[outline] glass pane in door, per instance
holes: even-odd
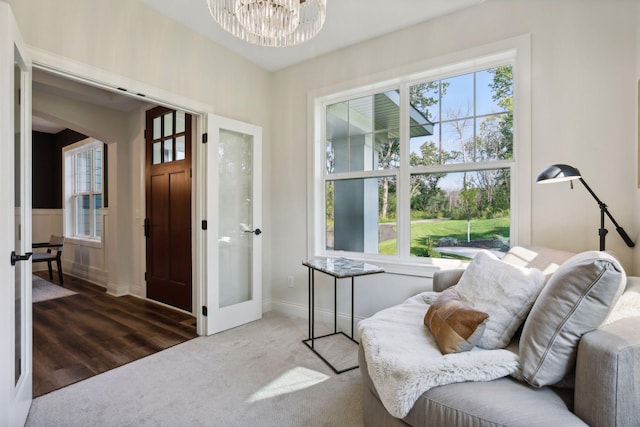
[[[14,129],[15,137],[14,144],[15,148],[14,155],[14,163],[15,179],[14,183],[15,205],[15,220],[14,247],[17,254],[24,254],[23,249],[21,231],[22,226],[21,222],[22,214],[21,210],[22,206],[21,175],[21,155],[22,137],[21,133],[23,117],[20,103],[21,87],[21,69],[17,63],[14,66],[14,106],[15,116]],[[23,323],[22,319],[24,299],[22,284],[23,266],[26,264],[18,261],[15,265],[15,364],[14,383],[17,384],[20,379],[22,372],[22,364],[24,348],[23,343]]]
[[[219,267],[219,307],[225,307],[247,301],[252,299],[252,282],[253,270],[252,266],[253,244],[253,136],[221,129],[219,147]]]
[[[4,391],[0,393],[0,425],[25,425],[32,398],[32,340],[31,291],[31,264],[25,255],[31,248],[31,102],[31,62],[9,5],[0,1],[0,27],[3,33],[0,49],[0,92],[5,102],[0,110],[0,126],[3,130],[0,145],[0,161],[3,177],[0,194],[0,202],[4,208],[0,223],[0,238],[4,261],[0,263],[0,311],[8,316],[0,324],[0,335],[7,341],[0,348],[0,377]],[[9,255],[18,256],[15,263],[10,263]]]

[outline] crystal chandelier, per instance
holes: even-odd
[[[307,41],[316,36],[323,26],[326,18],[326,0],[207,0],[210,12],[215,21],[225,30],[245,41],[262,46],[277,47],[293,46]]]

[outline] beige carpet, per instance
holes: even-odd
[[[288,317],[271,311],[262,320],[209,337],[200,337],[41,397],[34,400],[26,425],[31,426],[303,426],[362,426],[362,385],[359,369],[336,375],[300,341],[306,338],[306,319]]]
[[[53,283],[47,281],[37,276],[33,275],[32,278],[32,301],[34,303],[76,294],[76,292],[67,289]]]

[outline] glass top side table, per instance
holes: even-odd
[[[314,341],[320,339],[340,334],[357,344],[359,343],[354,339],[354,277],[380,273],[384,273],[384,269],[380,267],[360,261],[350,259],[341,257],[337,258],[314,258],[301,263],[308,268],[309,306],[309,338],[302,341],[307,346],[337,374],[352,370],[358,368],[358,365],[339,370],[334,367],[329,361],[314,348]],[[334,277],[334,332],[326,335],[315,337],[314,333],[315,309],[314,305],[315,301],[315,270]],[[351,278],[351,332],[350,336],[341,331],[337,331],[337,280],[344,278]]]

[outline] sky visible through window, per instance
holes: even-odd
[[[410,145],[410,152],[420,156],[420,146],[427,141],[434,141],[438,146],[441,142],[443,148],[454,149],[460,144],[454,139],[459,138],[454,125],[460,122],[459,118],[467,118],[470,124],[465,124],[463,131],[465,140],[473,140],[474,132],[479,133],[479,126],[484,116],[497,113],[504,113],[504,109],[498,105],[497,101],[493,99],[493,92],[491,86],[493,82],[493,75],[489,69],[446,78],[441,80],[444,90],[439,102],[428,108],[429,119],[434,123],[433,135],[412,138]],[[449,174],[440,181],[441,187],[446,190],[453,189],[461,185],[455,181],[456,174]],[[438,94],[434,90],[433,96],[437,98]],[[477,117],[474,127],[473,116]],[[475,97],[474,94],[474,77],[475,79]]]
[[[408,83],[396,89],[354,98],[327,105],[325,118],[326,152],[325,222],[326,228],[325,244],[327,249],[388,255],[409,254],[416,257],[467,257],[477,248],[508,250],[510,235],[510,214],[511,172],[513,158],[512,66],[506,65],[434,80],[426,80]],[[408,223],[410,230],[410,242],[398,240],[398,223]],[[400,160],[403,148],[409,150],[408,169]],[[398,203],[398,195],[405,191],[410,195],[408,204]],[[400,141],[401,127],[407,125],[408,141]],[[408,98],[400,97],[403,88],[407,90]],[[397,180],[407,172],[410,179]],[[402,103],[409,107],[403,114]],[[365,178],[363,172],[370,172]]]

